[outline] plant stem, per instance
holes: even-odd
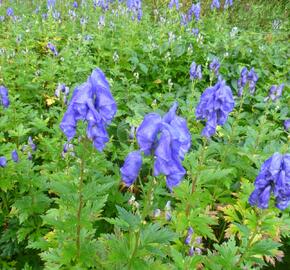
[[[81,222],[81,213],[83,206],[83,198],[82,191],[84,176],[84,157],[81,158],[80,171],[80,177],[78,189],[79,201],[78,209],[77,214],[77,233],[76,242],[77,256],[78,261],[80,257],[80,240]]]
[[[134,249],[131,256],[128,266],[128,270],[131,270],[132,264],[132,262],[137,252],[139,245],[140,231],[138,230],[135,234],[135,242]]]

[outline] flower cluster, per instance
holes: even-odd
[[[47,47],[56,57],[58,54],[58,52],[56,48],[53,44],[49,42],[47,45]]]
[[[192,4],[191,8],[189,9],[187,19],[188,17],[188,21],[191,21],[192,17],[193,14],[195,16],[195,20],[198,21],[199,21],[200,17],[201,7],[199,2],[196,4]]]
[[[282,92],[284,87],[284,84],[280,84],[282,85],[274,85],[270,87],[272,88],[270,88],[268,97],[264,100],[266,100],[270,99],[275,102],[277,100],[282,96]]]
[[[65,84],[59,83],[58,86],[55,91],[55,96],[58,98],[60,98],[62,92],[63,96],[63,100],[64,104],[67,104],[67,100],[69,93],[69,86],[68,88]]]
[[[225,0],[224,7],[224,9],[228,9],[227,8],[233,5],[233,0]]]
[[[3,87],[5,86],[0,86],[0,105],[2,104],[4,108],[8,108],[10,104],[10,102],[8,96],[8,92],[7,88]]]
[[[17,151],[15,150],[14,149],[11,153],[11,158],[16,164],[19,160],[19,157]],[[7,160],[5,156],[1,156],[0,159],[0,167],[4,168],[5,167],[7,166]]]
[[[225,81],[220,79],[215,85],[206,89],[201,96],[200,101],[196,108],[196,118],[199,120],[207,120],[206,125],[202,132],[202,135],[208,138],[215,134],[217,125],[224,125],[227,119],[228,115],[234,108],[235,104],[232,93],[231,88],[225,84]]]
[[[211,10],[215,9],[219,9],[220,8],[220,4],[219,0],[213,0],[211,4],[211,8],[210,6]]]
[[[9,17],[15,16],[14,15],[14,10],[10,7],[8,7],[6,11],[6,15]]]
[[[51,9],[55,7],[56,1],[57,0],[47,0],[47,9]]]
[[[200,79],[198,80],[202,79],[202,72],[201,65],[198,65],[194,62],[193,61],[190,67],[190,72],[189,70],[190,78],[191,80],[196,79]]]
[[[268,207],[269,202],[271,194],[273,191],[276,202],[276,207],[282,210],[286,209],[290,203],[290,154],[283,155],[279,153],[275,153],[275,154],[264,162],[254,184],[255,188],[251,194],[249,198],[249,202],[252,206],[257,205],[259,208],[264,209]]]
[[[180,9],[179,8],[179,0],[171,0],[169,4],[169,8],[172,9],[175,4],[176,10]]]
[[[132,19],[134,20],[136,16],[139,21],[140,21],[142,17],[142,4],[141,0],[127,0],[127,6],[128,10],[132,12],[133,16],[132,14]]]
[[[209,66],[210,70],[214,72],[216,76],[217,76],[219,72],[220,64],[217,58],[214,58],[210,64]]]
[[[167,185],[170,190],[174,187],[178,185],[185,174],[185,170],[182,166],[181,162],[189,149],[191,144],[191,138],[185,119],[176,115],[176,111],[178,104],[175,102],[169,111],[162,118],[159,114],[153,113],[147,114],[138,129],[136,135],[140,150],[130,153],[127,157],[123,166],[120,171],[124,182],[127,186],[132,185],[139,173],[142,163],[141,151],[146,155],[154,154],[155,158],[154,167],[154,175],[157,176],[161,174],[165,175]]]
[[[257,84],[258,77],[253,68],[249,71],[248,70],[245,66],[241,71],[240,78],[239,78],[237,83],[238,87],[238,96],[242,96],[243,90],[247,83],[248,83],[250,92],[250,94],[254,94],[255,90],[256,82]]]
[[[98,68],[96,68],[89,77],[87,81],[81,85],[75,88],[70,102],[61,122],[60,127],[66,136],[68,141],[72,140],[76,133],[77,121],[82,120],[88,122],[87,133],[88,138],[92,140],[95,147],[100,151],[102,151],[105,145],[109,140],[108,134],[105,127],[111,122],[116,112],[117,107],[111,93],[109,84],[103,72]]]

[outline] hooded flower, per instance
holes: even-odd
[[[255,90],[256,82],[257,84],[258,77],[253,67],[249,72],[246,67],[244,67],[241,72],[240,79],[239,77],[238,84],[238,96],[241,96],[243,92],[243,89],[246,85],[248,82],[250,94],[254,94]]]
[[[8,92],[7,88],[3,87],[5,86],[0,86],[0,105],[2,104],[4,108],[8,108],[10,104],[10,102],[8,96]]]
[[[214,75],[218,75],[220,66],[220,64],[217,58],[214,58],[210,64],[209,66],[211,71],[212,71],[216,74]]]
[[[233,0],[225,0],[224,7],[224,9],[228,9],[227,8],[233,5]]]
[[[248,71],[246,67],[244,67],[241,71],[240,75],[240,79],[239,77],[237,84],[238,84],[238,96],[242,96],[243,90],[243,89],[246,85],[247,81],[247,77]]]
[[[258,77],[255,71],[254,72],[254,68],[252,68],[248,73],[247,78],[248,84],[249,82],[249,89],[251,94],[254,94],[255,90],[256,82],[257,84]]]
[[[198,21],[199,21],[200,17],[201,8],[200,3],[196,3],[198,4],[192,4],[192,5],[188,12],[188,21],[191,21],[192,17],[193,14],[195,16],[195,20]]]
[[[1,156],[0,159],[0,167],[4,168],[5,167],[7,166],[7,161],[5,157],[3,156]]]
[[[283,155],[276,152],[274,155],[264,162],[254,184],[255,188],[249,198],[249,202],[252,206],[256,205],[260,208],[264,209],[268,207],[272,191],[276,200],[276,207],[281,210],[285,210],[289,206],[290,202],[290,154]]]
[[[123,167],[122,166],[120,170],[123,181],[124,182],[126,186],[131,186],[134,182],[138,176],[140,170],[142,165],[142,159],[141,152],[139,151],[136,151],[129,153],[125,160]]]
[[[284,127],[286,131],[288,131],[290,127],[290,117],[288,120],[287,118],[284,122]]]
[[[80,120],[88,122],[87,133],[88,138],[92,140],[95,147],[100,151],[102,151],[106,143],[109,139],[106,129],[106,127],[111,121],[116,113],[117,107],[115,102],[111,94],[109,85],[103,72],[98,68],[96,68],[86,82],[75,88],[70,102],[61,122],[60,127],[69,141],[75,136],[77,123]]]
[[[15,16],[14,15],[14,10],[10,7],[8,7],[6,11],[6,15],[9,17]]]
[[[170,110],[162,118],[159,114],[151,113],[145,116],[143,121],[137,130],[136,134],[138,143],[142,152],[146,155],[154,154],[155,158],[154,167],[154,175],[165,174],[168,188],[171,189],[175,186],[178,185],[185,174],[185,170],[182,166],[181,161],[183,160],[185,153],[189,150],[191,142],[191,137],[184,118],[182,118],[176,115],[177,103],[174,103]]]
[[[205,127],[202,132],[202,135],[208,138],[215,134],[216,129],[217,125],[224,125],[230,112],[232,111],[235,105],[233,98],[232,92],[230,87],[226,85],[224,80],[219,80],[215,86],[207,88],[200,97],[200,101],[196,108],[196,118],[199,120],[206,120],[207,122]]]
[[[19,161],[19,157],[17,151],[15,150],[13,150],[11,154],[11,157],[13,161],[17,163]]]
[[[211,10],[216,9],[214,8],[219,9],[220,8],[220,4],[219,0],[213,0],[211,4]]]
[[[58,54],[58,52],[56,48],[53,44],[49,42],[47,45],[47,48],[50,49],[50,50],[56,57]]]
[[[199,79],[199,81],[202,77],[201,65],[198,65],[194,62],[193,61],[190,67],[190,78],[191,80],[195,79]]]
[[[169,4],[169,8],[172,9],[175,4],[176,10],[180,9],[179,8],[179,0],[171,0]]]
[[[50,9],[54,8],[56,3],[56,0],[47,0],[47,8]]]
[[[267,99],[271,98],[270,99],[275,102],[277,100],[282,96],[282,92],[284,87],[284,84],[282,84],[278,86],[276,85],[271,86],[271,88],[270,88],[268,97],[265,99]]]

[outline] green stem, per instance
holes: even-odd
[[[134,249],[132,253],[131,257],[129,261],[128,268],[128,270],[131,270],[133,260],[137,252],[139,245],[140,233],[139,229],[135,234],[135,242]]]
[[[80,177],[78,189],[79,201],[78,209],[77,214],[77,233],[76,242],[77,256],[78,261],[80,257],[80,240],[81,222],[81,214],[83,206],[83,197],[82,192],[84,177],[84,159],[82,156],[81,160],[80,169]]]

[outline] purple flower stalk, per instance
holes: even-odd
[[[275,153],[275,154],[264,162],[256,179],[254,184],[255,188],[251,194],[249,198],[249,202],[252,206],[256,205],[262,209],[268,208],[270,197],[273,191],[276,202],[276,207],[281,210],[285,210],[289,206],[290,202],[290,154],[283,155],[279,153]]]
[[[219,9],[220,8],[220,4],[219,0],[213,0],[211,4],[211,10],[215,9]]]
[[[233,5],[233,0],[225,0],[224,7],[224,9],[228,9],[227,8]]]
[[[49,42],[47,45],[47,48],[50,49],[50,50],[56,57],[58,54],[57,49],[56,48],[53,44]]]
[[[256,82],[257,84],[258,77],[254,70],[254,68],[252,68],[248,73],[247,78],[249,85],[250,94],[254,94],[255,90]]]
[[[193,14],[195,16],[195,20],[198,21],[199,21],[200,17],[201,8],[200,3],[196,3],[198,4],[192,4],[192,5],[188,12],[188,21],[191,21],[192,17]]]
[[[13,161],[17,163],[19,161],[19,157],[17,151],[15,150],[13,150],[11,154],[11,157]]]
[[[177,11],[178,9],[179,11],[179,0],[171,0],[168,7],[170,8],[168,9],[172,9],[174,5]]]
[[[213,71],[215,74],[217,76],[219,72],[220,64],[217,58],[214,58],[210,64],[209,66],[211,71]]]
[[[14,10],[10,7],[8,7],[6,11],[6,15],[9,17],[15,16],[14,15]]]
[[[47,8],[50,9],[54,8],[56,3],[56,0],[47,0]]]
[[[193,61],[190,67],[190,72],[189,70],[190,78],[191,80],[196,79],[197,79],[201,80],[202,78],[202,76],[201,65],[198,65],[194,62]]]
[[[74,1],[73,6],[74,8],[78,8],[78,2],[76,1]]]
[[[192,227],[189,227],[187,233],[187,235],[185,239],[185,243],[186,245],[190,245],[191,239],[192,239],[192,235],[194,231]]]
[[[0,167],[4,168],[5,167],[7,166],[7,161],[5,157],[3,156],[1,156],[0,159]]]
[[[30,136],[29,135],[28,141],[28,145],[31,147],[32,151],[36,151],[36,147],[37,149],[36,145],[33,141],[32,137]]]
[[[246,67],[244,67],[241,72],[240,77],[237,84],[238,84],[238,96],[242,96],[243,90],[248,82],[250,94],[254,94],[255,90],[256,82],[257,84],[258,77],[253,67],[249,72]]]
[[[0,105],[2,104],[4,108],[8,108],[10,104],[10,102],[8,96],[8,91],[6,87],[2,86],[0,86]]]
[[[86,82],[76,88],[73,93],[71,100],[61,122],[60,127],[66,136],[68,141],[72,140],[76,133],[76,127],[79,120],[85,121],[88,123],[87,130],[87,137],[92,140],[96,149],[102,151],[106,143],[109,139],[106,129],[107,125],[111,122],[116,112],[117,107],[111,93],[109,84],[103,72],[98,68],[96,68]]]
[[[278,86],[276,85],[271,86],[271,88],[270,88],[268,97],[265,99],[267,99],[271,98],[270,99],[275,102],[277,100],[282,96],[282,92],[284,87],[284,84],[282,84]]]
[[[196,118],[199,120],[207,120],[206,125],[202,132],[202,136],[209,138],[215,134],[217,125],[224,125],[227,119],[229,114],[234,108],[235,104],[232,93],[231,88],[225,84],[225,81],[220,79],[217,84],[213,86],[206,89],[200,97],[200,101],[196,108]]]

